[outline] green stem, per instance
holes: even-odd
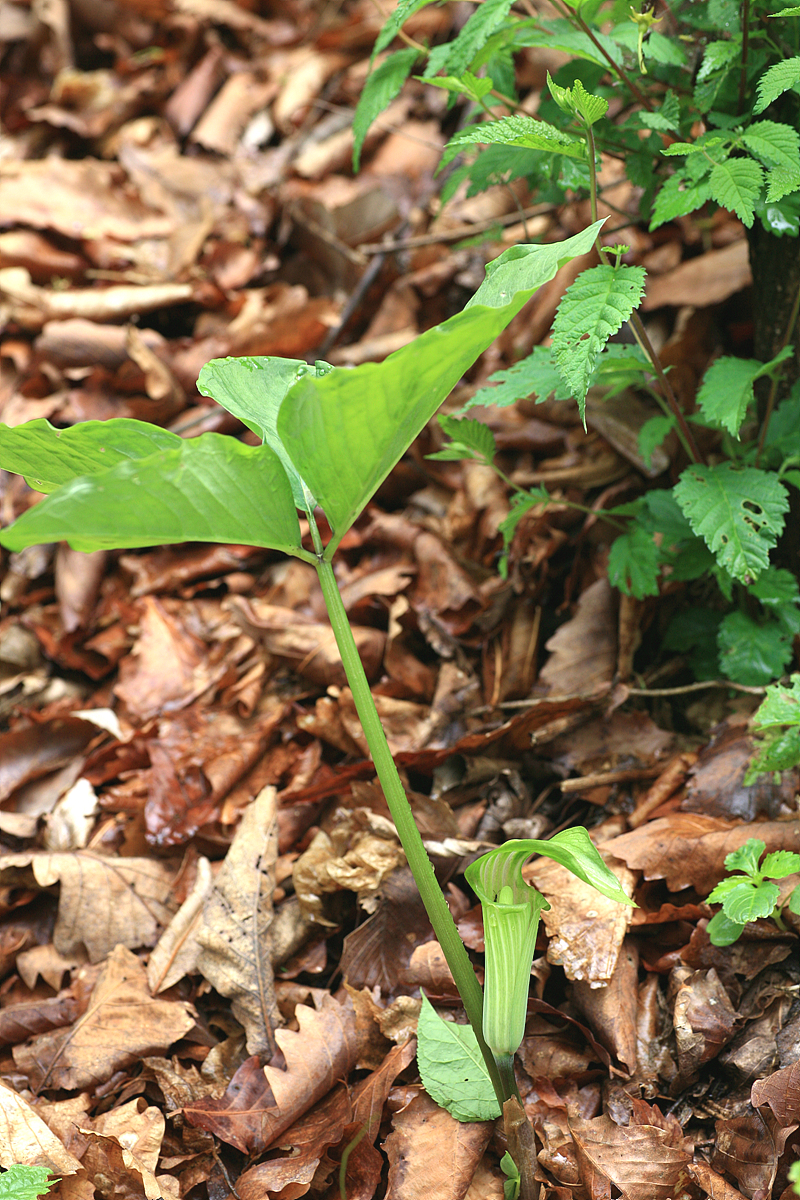
[[[318,549],[316,567],[329,617],[356,708],[389,809],[427,913],[454,979],[476,1037],[501,1108],[508,1097],[492,1053],[486,1044],[482,1032],[483,998],[481,989],[425,848],[383,730],[347,616],[331,563],[323,558]],[[312,536],[315,523],[311,518]]]
[[[610,69],[630,91],[636,101],[649,111],[654,111],[654,105],[639,89],[621,66],[616,64],[579,12],[563,0],[554,0],[555,6],[565,10],[571,23],[582,31],[590,40],[609,65]]]
[[[503,1087],[506,1098],[514,1097],[522,1103],[518,1089],[515,1076],[513,1063],[514,1059],[514,1055],[499,1055],[496,1059],[497,1066],[499,1074]]]

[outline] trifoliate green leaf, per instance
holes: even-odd
[[[767,687],[765,697],[753,718],[754,728],[762,729],[774,726],[787,725],[800,726],[800,674],[793,674],[790,679],[790,686],[775,684]]]
[[[598,354],[610,336],[618,330],[638,305],[644,292],[645,272],[641,267],[602,265],[583,271],[564,293],[553,324],[552,351],[564,382],[571,388],[577,401],[581,418],[585,422],[585,397]]]
[[[412,47],[405,47],[388,56],[378,67],[372,70],[365,83],[354,114],[352,126],[354,139],[353,156],[353,170],[357,171],[360,164],[360,155],[369,129],[375,119],[399,93],[405,81],[410,74],[415,63],[420,56],[419,51]]]
[[[782,674],[792,657],[792,640],[777,621],[769,620],[759,623],[740,611],[726,614],[720,624],[718,638],[721,671],[729,680],[749,686],[758,686],[766,684]]]
[[[489,144],[498,143],[509,146],[522,147],[583,159],[587,156],[586,146],[583,140],[577,139],[544,121],[537,121],[530,117],[518,116],[509,116],[498,120],[488,121],[461,131],[448,141],[448,148],[477,144]]]
[[[772,473],[752,468],[740,468],[728,462],[711,466],[694,464],[686,468],[674,490],[675,498],[695,533],[703,538],[722,569],[742,583],[752,582],[769,565],[769,555],[784,527],[784,516],[789,506],[786,489]]]
[[[779,96],[800,82],[800,57],[796,56],[777,63],[768,69],[761,77],[757,86],[757,100],[753,110],[755,114],[761,113]]]
[[[610,582],[624,594],[640,599],[650,595],[658,595],[659,590],[660,558],[659,549],[652,535],[638,524],[633,524],[630,530],[616,538],[611,547],[608,563],[608,574]]]
[[[748,229],[753,223],[755,207],[763,181],[763,172],[761,167],[750,159],[728,159],[714,166],[708,179],[708,183],[711,196],[720,206],[734,213]]]
[[[14,1164],[0,1175],[0,1200],[35,1200],[39,1197],[45,1195],[58,1180],[48,1178],[50,1172],[46,1167]]]
[[[492,1120],[500,1115],[499,1105],[472,1027],[442,1020],[424,995],[417,1030],[417,1061],[423,1084],[429,1095],[459,1121],[466,1122]]]

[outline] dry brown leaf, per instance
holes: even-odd
[[[601,688],[609,685],[613,677],[617,655],[615,606],[613,590],[604,576],[585,589],[578,600],[574,616],[562,625],[548,641],[545,647],[552,653],[540,672],[540,680],[549,686],[552,695],[565,696],[577,694],[588,695]]]
[[[222,867],[205,902],[202,921],[196,936],[201,948],[197,968],[220,994],[232,999],[232,1012],[246,1030],[248,1053],[268,1056],[274,1052],[273,1029],[281,1020],[274,990],[270,928],[273,920],[272,896],[275,885],[275,864],[277,856],[276,790],[266,786],[245,810]]]
[[[642,870],[646,879],[665,879],[670,891],[677,892],[692,886],[702,895],[707,895],[725,874],[724,858],[752,837],[764,841],[767,852],[781,850],[800,851],[800,824],[796,821],[776,821],[735,824],[711,817],[680,812],[646,823],[640,828],[610,840],[602,848],[627,863],[630,868]]]
[[[168,989],[185,976],[196,972],[200,950],[197,935],[202,919],[203,907],[212,887],[212,875],[210,861],[201,855],[197,861],[197,874],[194,886],[179,910],[163,933],[150,955],[147,968],[148,984],[153,995]]]
[[[82,1121],[80,1132],[89,1139],[89,1146],[82,1159],[84,1169],[109,1198],[127,1197],[133,1189],[136,1194],[143,1192],[147,1200],[161,1200],[162,1187],[155,1175],[165,1131],[165,1118],[160,1109],[150,1105],[140,1112],[138,1100],[133,1100],[98,1116],[94,1121]],[[108,1179],[115,1185],[109,1195]]]
[[[605,897],[555,862],[541,858],[523,868],[525,878],[544,894],[552,907],[541,914],[550,940],[547,955],[549,962],[562,966],[569,979],[585,981],[591,987],[604,987],[612,978],[633,910]],[[605,845],[600,852],[627,895],[632,896],[636,880],[635,874],[607,853]]]
[[[749,286],[752,282],[747,239],[743,238],[719,250],[712,250],[656,277],[648,276],[646,295],[641,308],[647,311],[667,305],[703,307],[722,302],[735,293]]]
[[[140,636],[130,656],[120,662],[119,682],[115,684],[114,691],[137,721],[146,721],[166,710],[172,712],[184,707],[206,691],[215,676],[219,677],[226,667],[218,663],[216,671],[210,670],[207,649],[203,641],[181,626],[175,616],[168,612],[159,600],[146,595],[141,601]]]
[[[6,1167],[16,1163],[26,1165],[37,1165],[45,1167],[54,1175],[71,1175],[81,1170],[81,1162],[67,1151],[62,1142],[30,1105],[15,1090],[0,1081],[0,1163]]]
[[[768,1104],[780,1125],[786,1126],[800,1122],[800,1063],[793,1064],[771,1074],[755,1083],[751,1091],[751,1102],[755,1108]]]
[[[692,1146],[685,1141],[675,1145],[676,1138],[672,1131],[650,1125],[618,1126],[606,1115],[586,1121],[572,1115],[568,1121],[574,1141],[582,1178],[591,1195],[608,1188],[609,1182],[619,1189],[623,1200],[670,1200],[682,1191],[687,1180],[687,1166],[692,1156]]]
[[[469,1190],[473,1177],[491,1136],[493,1122],[461,1123],[440,1107],[425,1093],[421,1093],[393,1117],[392,1130],[383,1144],[390,1163],[386,1200],[463,1200]]]
[[[576,980],[571,991],[573,1001],[599,1040],[632,1074],[637,1066],[636,1023],[638,1003],[638,975],[639,957],[636,942],[628,937],[621,951],[611,978],[605,988],[593,989],[589,983]]]
[[[183,1002],[152,999],[148,991],[144,968],[137,957],[120,944],[110,954],[93,990],[87,1010],[71,1028],[39,1036],[28,1043],[14,1048],[15,1063],[37,1089],[47,1086],[72,1090],[94,1085],[110,1077],[114,1071],[129,1066],[144,1055],[162,1053],[173,1042],[181,1038],[194,1025],[195,1017],[191,1004]]]
[[[61,884],[58,915],[53,935],[54,946],[61,955],[70,956],[86,947],[91,962],[100,962],[119,944],[132,948],[153,945],[158,935],[159,926],[168,924],[172,915],[169,904],[173,882],[173,872],[167,865],[152,858],[123,857],[114,859],[88,850],[65,855],[33,851],[2,856],[2,870],[31,867],[37,884],[44,889]]]

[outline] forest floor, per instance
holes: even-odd
[[[61,544],[2,557],[0,633],[0,1163],[44,1163],[57,1177],[58,1200],[299,1197],[482,1200],[503,1197],[502,1132],[492,1121],[461,1125],[421,1090],[413,1038],[423,990],[441,1013],[465,1019],[377,786],[311,566],[245,545],[195,545],[84,555]],[[664,630],[687,602],[686,584],[644,602],[618,596],[606,579],[611,530],[596,510],[637,496],[651,479],[637,448],[634,406],[590,410],[586,435],[572,403],[482,409],[515,482],[548,484],[555,500],[519,523],[505,580],[497,568],[508,489],[485,465],[427,460],[442,440],[436,422],[426,429],[342,544],[336,570],[391,746],[466,945],[482,967],[481,913],[462,876],[467,862],[499,841],[585,824],[638,908],[624,912],[541,859],[527,873],[549,900],[537,951],[527,1032],[517,1061],[520,1090],[536,1133],[542,1199],[762,1200],[783,1195],[800,1115],[800,976],[796,932],[762,919],[729,949],[710,945],[706,896],[725,873],[724,856],[752,836],[771,849],[799,850],[796,772],[745,787],[759,689],[692,688],[690,663],[664,646]],[[241,437],[242,426],[194,386],[204,362],[229,355],[277,355],[349,365],[379,360],[465,305],[491,259],[519,240],[560,240],[589,223],[585,203],[543,210],[519,184],[440,204],[434,171],[452,119],[445,93],[412,81],[372,127],[361,173],[351,173],[351,119],[383,16],[370,1],[285,0],[261,16],[242,0],[58,0],[29,6],[1,0],[3,133],[0,142],[0,419],[11,426],[42,416],[58,425],[127,415],[191,436],[210,430]],[[715,353],[748,353],[750,272],[743,226],[724,211],[702,226],[686,217],[648,235],[636,221],[635,190],[606,163],[602,204],[649,275],[643,317],[686,404]],[[547,337],[561,293],[587,261],[577,259],[542,288],[454,393],[453,406]],[[6,525],[37,498],[17,476],[2,475],[0,516]],[[426,7],[411,23],[415,37],[446,37],[453,7]],[[559,56],[530,52],[528,87],[539,87]],[[677,469],[668,456],[659,466],[666,487]]]

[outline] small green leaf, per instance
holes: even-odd
[[[660,107],[655,112],[641,112],[637,114],[641,124],[648,128],[662,132],[673,131],[678,128],[680,117],[680,106],[677,96],[674,92],[668,91]]]
[[[603,98],[593,95],[587,91],[580,79],[576,78],[572,87],[561,87],[553,82],[548,71],[547,76],[548,87],[555,101],[562,110],[580,119],[586,126],[590,126],[605,115],[609,107],[609,102]]]
[[[489,121],[465,129],[453,136],[448,143],[448,148],[479,144],[492,144],[497,143],[509,146],[530,148],[585,160],[587,154],[585,142],[543,121],[538,121],[526,116],[509,116],[497,120]]]
[[[640,267],[602,265],[583,271],[567,289],[561,299],[553,325],[552,336],[552,351],[564,381],[572,390],[578,403],[580,415],[585,424],[585,397],[598,354],[611,335],[619,330],[641,299],[644,291],[645,271]]]
[[[0,1175],[0,1200],[35,1200],[39,1197],[45,1195],[58,1180],[48,1178],[50,1173],[47,1167],[16,1164],[11,1166]]]
[[[694,182],[687,180],[683,174],[677,173],[668,179],[657,195],[650,224],[651,232],[668,221],[693,212],[702,207],[711,197],[710,189],[707,181]]]
[[[768,167],[780,167],[800,173],[800,134],[789,125],[768,120],[753,122],[742,135],[742,140],[748,150]]]
[[[553,396],[557,401],[571,398],[571,390],[564,384],[549,347],[539,345],[534,348],[533,352],[510,368],[496,372],[489,377],[487,385],[479,389],[474,395],[459,411],[463,413],[474,407],[489,405],[506,406],[520,399],[534,396],[538,404]]]
[[[230,543],[270,547],[314,561],[311,555],[302,549],[299,524],[289,481],[279,459],[268,446],[250,447],[229,436],[207,433],[197,438],[180,441],[177,449],[158,452],[140,460],[123,462],[100,474],[75,478],[27,511],[0,535],[0,543],[13,551],[42,542],[66,541],[78,551],[160,545],[191,541]]]
[[[753,727],[761,729],[781,725],[793,725],[800,726],[800,674],[792,674],[789,687],[775,683],[767,688],[765,697],[753,718]]]
[[[512,0],[484,0],[471,14],[456,36],[452,40],[437,47],[430,57],[424,76],[429,79],[440,71],[455,76],[461,76],[497,28],[507,17]]]
[[[800,884],[792,892],[789,897],[787,904],[789,911],[796,915],[800,915]]]
[[[721,567],[740,582],[751,583],[769,564],[769,554],[784,526],[784,514],[788,509],[788,496],[782,484],[770,473],[753,468],[739,468],[727,462],[712,466],[692,465],[684,470],[673,493],[696,534],[703,537]]]
[[[624,594],[633,596],[638,599],[659,593],[660,558],[659,549],[651,533],[635,522],[630,530],[616,538],[611,547],[608,562],[608,574],[610,582]]]
[[[757,114],[763,111],[779,96],[800,82],[800,57],[792,57],[777,63],[768,69],[761,77],[757,86],[758,99],[752,111]]]
[[[715,361],[707,371],[697,395],[697,402],[703,416],[709,423],[725,429],[736,437],[751,404],[755,402],[753,385],[761,365],[754,360],[743,359],[723,356]]]
[[[496,452],[495,438],[491,430],[485,423],[472,419],[441,415],[438,419],[445,434],[452,439],[452,443],[461,451],[459,458],[475,458],[491,462]],[[440,454],[432,454],[428,458],[439,458]]]
[[[676,425],[676,419],[670,414],[658,414],[645,422],[639,430],[638,439],[638,447],[639,453],[649,469],[652,464],[652,456],[654,452],[663,442]]]
[[[45,419],[41,418],[13,427],[0,424],[0,468],[23,476],[30,487],[40,492],[48,493],[78,477],[102,473],[119,463],[141,460],[159,450],[177,448],[183,441],[178,435],[145,422],[126,418],[114,418],[107,421],[87,421],[65,429],[57,429]]]
[[[710,42],[706,47],[701,65],[697,75],[697,81],[701,82],[717,71],[724,70],[740,60],[742,49],[742,39],[740,35],[726,40],[718,40]]]
[[[354,139],[353,154],[353,171],[359,170],[361,152],[370,127],[376,118],[399,93],[420,55],[419,51],[412,47],[405,47],[390,55],[377,67],[371,71],[363,87],[353,118],[352,127]]]
[[[744,779],[745,786],[750,786],[761,773],[779,773],[785,770],[789,770],[800,764],[800,728],[793,726],[783,732],[778,728],[773,728],[767,732],[756,751]]]
[[[423,993],[417,1032],[418,1043],[417,1058],[421,1079],[428,1094],[458,1120],[464,1122],[492,1120],[500,1115],[500,1109],[472,1026],[443,1021]]]
[[[741,935],[744,929],[744,924],[733,921],[721,910],[709,921],[706,931],[713,946],[724,947],[733,944]]]
[[[521,1183],[521,1179],[519,1171],[513,1159],[507,1150],[500,1161],[501,1169],[507,1178],[503,1181],[504,1195],[504,1200],[517,1200],[520,1193]]]
[[[766,844],[761,839],[751,838],[726,856],[724,862],[726,869],[730,871],[741,871],[752,876],[757,874],[759,869],[759,861],[766,848]]]
[[[723,903],[723,911],[730,920],[738,924],[745,924],[756,919],[770,916],[775,909],[779,896],[779,888],[774,883],[764,882],[757,886],[747,880],[728,893]]]
[[[761,872],[764,877],[770,879],[777,879],[785,877],[800,871],[800,854],[788,851],[780,850],[771,853],[766,856],[761,866]]]
[[[729,679],[750,686],[764,685],[781,674],[793,655],[791,640],[777,621],[769,620],[759,623],[740,611],[725,615],[719,626],[718,639],[721,672]]]
[[[498,568],[502,578],[507,578],[508,558],[508,552],[518,525],[524,515],[533,508],[540,504],[548,504],[550,497],[544,486],[524,492],[517,492],[512,496],[510,512],[498,525],[498,531],[503,538],[504,552],[500,560]]]
[[[480,78],[467,71],[460,76],[451,76],[431,78],[415,77],[419,80],[452,93],[466,95],[478,104],[493,88],[493,81],[488,78]]]
[[[743,875],[736,875],[722,880],[707,897],[707,903],[723,903],[726,896],[743,882]]]
[[[763,172],[761,167],[750,159],[728,159],[715,165],[708,179],[708,184],[711,196],[720,206],[736,214],[746,227],[752,226],[755,207],[763,181]]]

